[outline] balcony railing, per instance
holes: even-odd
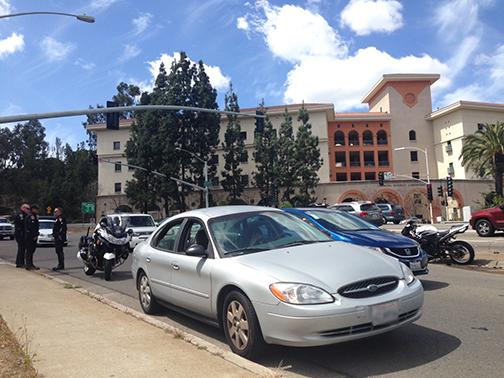
[[[359,146],[359,140],[349,140],[349,146]]]
[[[389,161],[388,161],[383,160],[379,161],[379,166],[388,166],[390,165]]]
[[[350,164],[351,167],[359,167],[360,165],[360,161],[351,161]]]
[[[365,161],[364,164],[364,166],[375,166],[375,162],[373,161]]]
[[[378,139],[377,142],[378,145],[386,145],[388,144],[388,140],[386,139]]]

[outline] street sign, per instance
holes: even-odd
[[[94,214],[95,212],[95,204],[91,202],[82,202],[81,205],[81,212],[84,214]]]

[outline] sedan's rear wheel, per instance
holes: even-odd
[[[138,288],[139,296],[139,300],[142,308],[145,313],[150,314],[155,314],[159,310],[159,306],[154,297],[150,285],[150,281],[143,271],[140,275]]]
[[[475,227],[477,232],[479,236],[483,237],[492,236],[494,233],[494,228],[489,220],[485,219],[481,219],[476,222]]]
[[[222,313],[222,323],[227,341],[232,351],[240,356],[251,359],[255,358],[264,350],[265,344],[255,311],[249,299],[242,293],[238,291],[231,291],[226,297],[224,301]]]

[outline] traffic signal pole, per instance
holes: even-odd
[[[218,114],[232,115],[250,118],[259,118],[264,119],[266,116],[262,114],[251,114],[203,108],[186,106],[172,105],[138,105],[134,106],[124,106],[105,108],[86,109],[78,110],[72,110],[57,112],[39,113],[16,115],[6,116],[0,117],[0,124],[4,123],[8,123],[43,119],[69,117],[92,114],[123,113],[123,112],[157,110],[178,111],[182,110],[200,112]]]

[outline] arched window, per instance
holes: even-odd
[[[377,133],[377,143],[380,145],[384,145],[388,144],[387,137],[387,133],[383,130],[379,130]]]
[[[334,142],[336,146],[344,146],[345,144],[345,136],[343,132],[339,130],[335,132],[334,137]]]
[[[371,131],[369,130],[367,130],[363,132],[363,145],[373,145],[373,135]]]
[[[409,133],[409,140],[412,141],[416,141],[416,132],[414,130],[410,130]]]
[[[357,132],[358,131],[353,130],[348,133],[348,137],[349,145],[351,146],[355,146],[359,145],[359,136]]]

